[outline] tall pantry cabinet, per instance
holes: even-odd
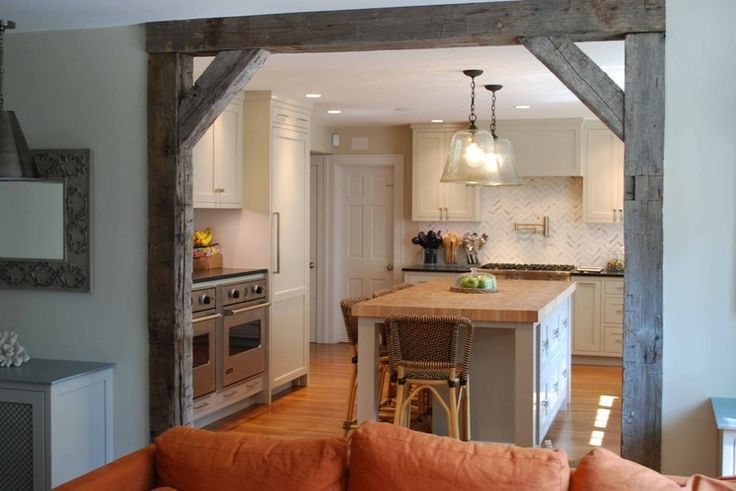
[[[246,208],[259,210],[268,214],[270,229],[265,237],[253,236],[252,240],[269,243],[271,260],[270,295],[271,303],[270,314],[269,359],[271,387],[276,388],[290,382],[307,383],[309,343],[309,218],[309,154],[310,148],[309,109],[280,100],[273,99],[270,91],[245,92],[245,194]]]

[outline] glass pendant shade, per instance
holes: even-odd
[[[452,138],[449,151],[442,176],[440,182],[472,184],[487,180],[487,165],[490,160],[495,160],[495,145],[493,137],[489,131],[478,129],[469,129],[456,132]]]
[[[521,183],[515,168],[516,164],[514,152],[511,144],[508,139],[496,138],[494,141],[495,151],[488,154],[485,166],[485,177],[474,182],[473,185],[482,186],[499,186],[520,185]]]

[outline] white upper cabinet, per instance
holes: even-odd
[[[584,222],[603,223],[614,223],[623,221],[623,205],[624,143],[601,123],[598,119],[584,122],[583,131],[584,136],[583,141],[583,218]]]
[[[243,136],[243,97],[240,93],[225,109],[194,147],[192,156],[194,189],[193,200],[195,208],[242,208]]]
[[[449,150],[449,146],[453,135],[460,127],[456,126],[426,125],[413,125],[412,205],[412,221],[480,221],[480,203],[478,189],[460,184],[441,183],[440,180]]]
[[[582,172],[580,149],[581,145],[581,130],[582,120],[578,118],[566,119],[518,120],[499,121],[496,132],[499,138],[506,138],[510,140],[515,153],[518,175],[525,177],[550,176],[580,176]]]

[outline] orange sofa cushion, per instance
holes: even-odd
[[[156,449],[156,468],[159,486],[168,486],[189,491],[212,491],[280,489],[319,490],[345,490],[346,468],[346,445],[342,439],[319,439],[281,440],[243,435],[236,433],[219,433],[180,427],[169,430],[155,439]]]
[[[626,491],[635,490],[660,491],[729,491],[736,490],[736,483],[721,480],[700,475],[695,475],[685,479],[677,477],[668,477],[632,461],[626,460],[606,449],[598,448],[590,451],[580,462],[572,476],[570,491],[585,491],[589,490],[604,491]]]
[[[463,442],[448,438],[421,433],[385,423],[365,422],[354,432],[349,443],[350,449],[348,491],[413,489],[423,491],[432,489],[465,490],[523,491],[568,490],[570,470],[565,452],[522,448],[504,445]]]
[[[155,445],[151,444],[79,477],[54,489],[58,491],[113,491],[117,490],[134,491],[147,491],[155,487],[156,480],[154,463],[156,450]]]

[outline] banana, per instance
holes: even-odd
[[[193,242],[194,246],[199,247],[205,247],[211,244],[214,238],[212,230],[208,226],[204,231],[198,230],[194,232],[193,238]]]

